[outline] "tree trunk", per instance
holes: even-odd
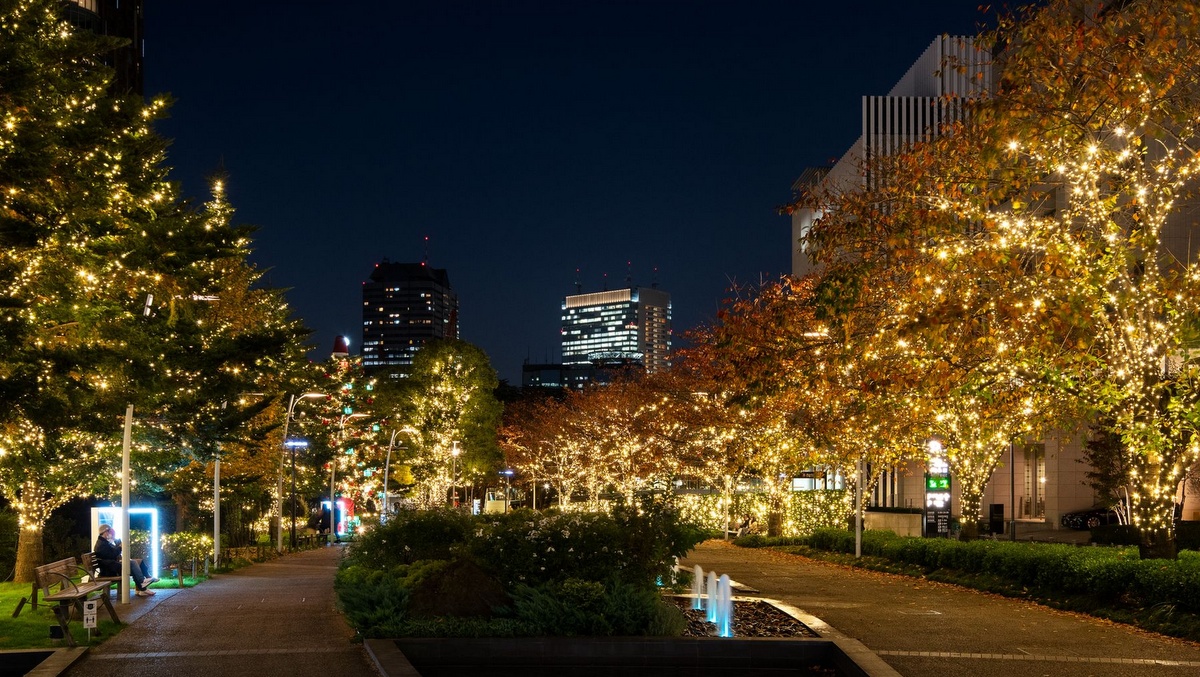
[[[14,582],[22,583],[33,582],[35,578],[35,568],[44,564],[43,523],[31,521],[28,517],[21,516]]]
[[[961,514],[959,518],[960,531],[959,536],[960,540],[968,541],[977,539],[980,532],[980,523],[982,510],[983,486],[968,486],[968,483],[963,483],[960,496]]]
[[[1140,531],[1139,555],[1141,559],[1178,559],[1176,542],[1170,529],[1160,529],[1158,530],[1144,530]]]
[[[784,515],[782,509],[774,509],[768,514],[767,527],[767,535],[770,537],[777,537],[782,535]]]

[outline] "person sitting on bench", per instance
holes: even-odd
[[[111,525],[103,524],[100,528],[99,537],[96,542],[93,549],[100,576],[107,577],[121,577],[121,568],[122,543],[120,539],[114,540],[114,533]],[[135,584],[137,597],[151,596],[156,593],[147,587],[160,579],[149,576],[144,560],[131,560],[130,572]]]

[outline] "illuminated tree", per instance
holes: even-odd
[[[307,455],[311,462],[323,463],[323,472],[314,470],[309,477],[308,487],[321,487],[317,494],[328,494],[332,480],[334,493],[358,503],[375,499],[379,490],[375,470],[382,467],[382,459],[378,459],[378,443],[382,430],[383,413],[375,400],[376,379],[364,373],[361,357],[335,353],[327,361],[311,364],[312,391],[326,394],[326,399],[314,401],[309,407],[310,416],[299,421],[296,430],[305,434],[311,442]]]
[[[1183,242],[1166,238],[1190,222],[1185,213],[1188,200],[1196,198],[1200,109],[1200,19],[1196,2],[1139,1],[1123,7],[1082,9],[1060,0],[1002,27],[1002,35],[1011,41],[1000,94],[983,122],[1001,171],[1041,181],[1011,186],[1007,212],[991,215],[989,246],[1010,250],[1017,247],[1038,253],[1028,289],[1030,304],[1039,300],[1072,326],[1077,358],[1052,373],[1057,384],[1079,395],[1101,415],[1110,417],[1130,456],[1131,522],[1140,528],[1143,556],[1174,556],[1173,504],[1179,482],[1197,457],[1196,429],[1200,365],[1195,358],[1200,267]]]
[[[43,0],[11,0],[0,5],[0,227],[0,400],[0,489],[17,509],[21,523],[16,580],[29,580],[41,558],[41,528],[51,509],[76,496],[111,492],[120,446],[122,413],[133,403],[139,420],[136,454],[150,449],[142,434],[148,424],[159,434],[179,436],[177,428],[196,427],[197,403],[219,401],[225,392],[239,392],[269,365],[256,348],[237,354],[230,347],[261,348],[271,341],[234,339],[224,329],[204,324],[214,311],[208,299],[228,288],[219,277],[246,254],[247,230],[213,220],[181,203],[163,165],[165,143],[149,129],[166,104],[109,95],[110,72],[100,61],[114,41],[76,31],[60,17],[60,3]],[[281,328],[275,348],[291,340]]]
[[[502,460],[496,437],[501,423],[502,407],[494,394],[498,380],[486,354],[476,346],[460,340],[439,340],[429,342],[415,354],[410,375],[400,386],[399,404],[389,415],[397,426],[411,428],[417,432],[409,434],[408,464],[416,484],[413,497],[422,505],[444,505],[453,482],[451,474],[456,464],[464,475],[482,476],[498,471]],[[456,440],[463,455],[456,461],[452,455]]]
[[[562,400],[551,398],[522,401],[506,407],[500,442],[506,461],[523,475],[535,480],[550,483],[557,493],[559,507],[566,507],[573,496],[587,485],[588,477],[596,472],[589,444],[582,434],[576,434],[575,427],[581,422],[574,414],[576,401],[584,396],[581,391],[564,391]]]
[[[1020,409],[1070,411],[1040,386],[1049,385],[1113,424],[1129,455],[1132,521],[1142,532],[1142,556],[1174,556],[1172,506],[1180,478],[1196,458],[1197,367],[1190,349],[1195,348],[1199,271],[1181,236],[1173,242],[1164,236],[1187,225],[1182,207],[1195,195],[1197,121],[1200,115],[1198,23],[1195,2],[1080,3],[1056,0],[1003,21],[994,39],[1002,46],[1001,77],[994,94],[971,106],[969,115],[937,140],[897,156],[889,182],[876,186],[853,207],[855,198],[842,201],[843,211],[827,214],[828,236],[817,232],[810,243],[819,254],[865,266],[872,280],[896,281],[896,340],[912,338],[918,358],[950,366],[948,395],[965,398],[940,408],[971,414],[954,425],[960,431],[976,426],[972,417],[995,422],[995,431],[1036,429],[1047,420],[1020,421]],[[971,462],[981,477],[989,465],[986,455]],[[965,443],[997,446],[1003,436],[988,434],[992,440]]]

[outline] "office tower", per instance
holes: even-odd
[[[670,367],[669,354],[671,343],[671,307],[670,294],[659,289],[636,287],[566,296],[562,304],[562,360],[565,367],[625,363],[641,365],[649,373]]]
[[[362,291],[363,309],[362,355],[364,368],[368,370],[391,370],[389,376],[400,377],[407,374],[414,355],[425,343],[433,339],[458,339],[458,298],[451,286],[447,270],[428,267],[427,263],[393,263],[385,259],[372,270],[369,282],[364,282]]]
[[[68,0],[64,7],[66,19],[77,27],[102,35],[127,39],[130,43],[106,55],[105,62],[115,70],[112,92],[116,94],[144,94],[143,77],[143,0]]]

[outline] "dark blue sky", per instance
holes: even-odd
[[[316,355],[324,358],[337,334],[347,335],[355,352],[361,337],[361,286],[378,260],[420,261],[428,235],[430,265],[447,269],[460,298],[461,337],[486,349],[501,377],[519,385],[521,362],[557,360],[560,302],[574,287],[577,267],[585,291],[623,286],[630,261],[635,284],[649,285],[655,266],[660,287],[672,293],[676,335],[712,318],[731,281],[748,283],[789,270],[791,225],[774,209],[788,200],[790,184],[804,168],[840,156],[858,135],[860,96],[885,93],[938,33],[973,34],[982,19],[977,0],[879,2],[597,0],[368,2],[352,0],[215,0],[203,3],[151,1],[145,7],[147,94],[169,92],[177,101],[161,132],[173,140],[169,162],[188,197],[207,199],[205,177],[223,164],[239,220],[258,225],[255,259],[313,332]]]

